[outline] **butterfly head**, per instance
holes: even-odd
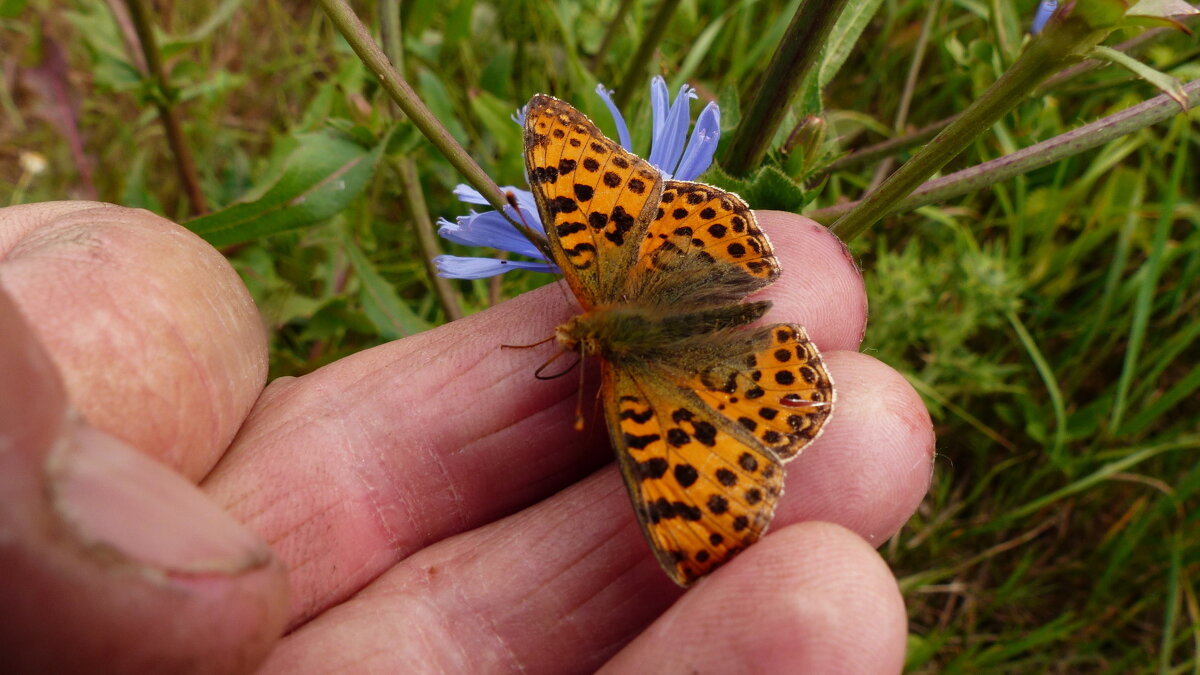
[[[578,352],[585,357],[596,356],[600,354],[600,345],[593,322],[589,321],[587,313],[571,317],[568,321],[555,328],[555,340],[563,349]]]

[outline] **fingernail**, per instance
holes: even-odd
[[[165,466],[101,432],[79,423],[73,432],[65,435],[63,445],[50,454],[47,464],[53,505],[85,546],[101,555],[116,553],[136,562],[170,573],[211,573],[234,574],[268,563],[271,553],[265,543],[205,497],[196,487]]]

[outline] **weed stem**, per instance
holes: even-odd
[[[803,86],[810,72],[820,67],[822,49],[848,0],[803,0],[781,40],[755,95],[744,99],[751,102],[749,109],[738,126],[721,163],[722,169],[735,176],[744,176],[760,165],[795,96]]]
[[[1181,113],[1175,100],[1163,94],[1131,107],[1045,141],[984,163],[927,182],[896,204],[895,211],[906,211],[962,195],[1037,169],[1094,148],[1148,126],[1163,122]],[[857,207],[861,202],[856,201],[814,210],[804,214],[827,225]],[[1200,106],[1200,78],[1184,85],[1190,106]]]

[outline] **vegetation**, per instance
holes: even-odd
[[[905,373],[929,405],[937,425],[939,457],[930,495],[916,516],[882,551],[900,578],[911,616],[909,666],[914,672],[1200,672],[1200,260],[1200,157],[1193,110],[968,194],[887,217],[850,242],[867,278],[873,316],[863,349]],[[135,22],[114,3],[1,0],[0,191],[5,203],[92,197],[159,212],[191,225],[228,253],[272,326],[272,375],[299,374],[354,352],[485,307],[548,280],[533,274],[435,284],[428,269],[429,219],[466,212],[450,191],[463,178],[393,105],[320,8],[306,3],[156,3],[149,13],[167,86],[156,86],[141,51],[129,49]],[[486,3],[467,0],[414,0],[399,10],[401,42],[385,41],[394,62],[451,135],[501,185],[522,183],[521,136],[509,116],[536,91],[555,93],[601,121],[609,118],[594,86],[639,81],[625,109],[637,150],[649,144],[648,75],[662,72],[674,90],[685,81],[720,103],[727,138],[743,117],[799,1]],[[808,87],[771,141],[765,174],[715,177],[759,191],[756,206],[788,205],[832,223],[838,204],[854,199],[916,151],[913,143],[895,143],[893,153],[864,162],[847,152],[899,137],[964,110],[1016,60],[1026,43],[1035,0],[873,1],[847,3],[860,17],[861,38],[844,23],[820,58],[845,60]],[[1126,71],[1108,65],[1051,83],[1022,99],[945,168],[946,173],[981,164],[1155,97],[1158,90]],[[1200,79],[1197,39],[1165,30],[1130,50],[1141,62],[1186,82]],[[664,5],[672,8],[650,59],[634,77],[629,68]],[[175,118],[203,198],[190,187],[163,120]],[[1105,45],[1143,35],[1143,28],[1122,28]],[[377,28],[378,16],[360,8],[364,22]]]

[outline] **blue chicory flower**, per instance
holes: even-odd
[[[1037,8],[1034,19],[1031,26],[1030,32],[1035,35],[1039,34],[1044,28],[1049,19],[1056,10],[1059,4],[1057,0],[1041,0]]]
[[[709,102],[699,115],[689,138],[688,131],[690,120],[689,101],[697,96],[693,88],[684,84],[672,103],[664,78],[657,76],[651,80],[651,99],[654,123],[651,150],[648,161],[664,174],[663,178],[692,181],[710,167],[720,137],[720,112],[715,102]],[[440,277],[478,279],[502,274],[512,269],[557,272],[558,268],[550,262],[497,211],[472,212],[453,221],[439,219],[439,235],[460,244],[491,247],[535,259],[527,261],[443,255],[433,258]],[[521,213],[506,205],[505,212],[516,221],[526,223],[535,233],[545,233],[531,192],[510,186],[502,189],[514,195]],[[628,126],[612,99],[610,91],[598,84],[596,92],[609,108],[616,125],[620,144],[628,151],[632,145]],[[468,186],[459,184],[454,192],[461,201],[472,204],[487,204],[481,193]],[[513,118],[519,124],[524,124],[523,108]]]

